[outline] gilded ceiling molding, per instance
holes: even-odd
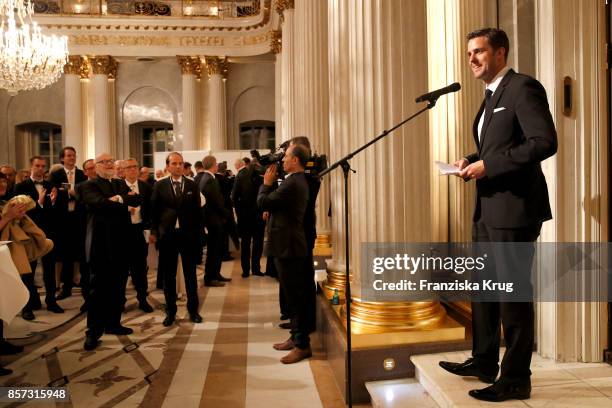
[[[112,56],[106,55],[104,56],[94,56],[90,57],[90,60],[93,72],[94,75],[99,74],[103,75],[107,75],[111,80],[116,78],[118,63]]]
[[[210,56],[204,56],[208,74],[209,77],[216,74],[222,75],[226,79],[228,74],[229,69],[229,65],[226,57]]]
[[[278,14],[279,14],[281,22],[284,20],[284,14],[283,16],[284,11],[290,9],[294,9],[295,5],[295,4],[294,0],[276,0],[275,5],[275,9]]]
[[[183,75],[189,75],[187,74],[195,75],[198,79],[201,78],[202,67],[200,57],[196,56],[177,56],[177,61],[181,67],[181,71]]]
[[[271,51],[273,54],[277,54],[281,53],[282,49],[282,31],[280,30],[272,30],[270,33],[270,45]]]
[[[86,56],[74,55],[69,55],[68,60],[64,67],[64,74],[72,74],[79,75],[81,79],[85,79],[89,78],[90,72],[90,68],[88,59]]]

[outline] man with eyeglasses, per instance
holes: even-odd
[[[86,339],[84,345],[85,350],[92,350],[96,348],[103,333],[121,335],[127,335],[133,333],[132,329],[121,325],[121,315],[123,306],[122,283],[124,288],[127,271],[127,253],[131,222],[129,207],[139,207],[142,203],[142,197],[129,189],[123,180],[114,179],[115,173],[112,155],[103,152],[95,158],[97,178],[85,182],[81,188],[83,201],[87,208],[86,258],[90,266],[90,285]]]

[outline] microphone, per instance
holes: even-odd
[[[437,100],[441,96],[450,93],[459,91],[461,89],[461,85],[457,82],[440,89],[424,94],[416,98],[414,102],[422,102],[427,101],[432,102]]]

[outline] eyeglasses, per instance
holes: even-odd
[[[131,165],[129,166],[125,166],[124,169],[136,169],[139,167],[136,165]]]
[[[113,159],[108,159],[106,160],[101,160],[96,162],[96,164],[101,164],[106,165],[115,163]]]

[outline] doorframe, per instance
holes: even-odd
[[[612,159],[612,66],[612,7],[611,0],[606,0],[605,9],[606,55],[607,63],[606,72],[606,93],[607,133],[608,157]],[[608,346],[604,353],[604,359],[607,363],[612,364],[612,302],[608,302],[608,313],[607,328]],[[612,232],[612,199],[608,201],[608,230]],[[608,165],[608,193],[612,192],[612,166]],[[609,296],[612,292],[612,282],[608,282],[608,290]],[[610,243],[612,234],[611,234],[608,240]]]

